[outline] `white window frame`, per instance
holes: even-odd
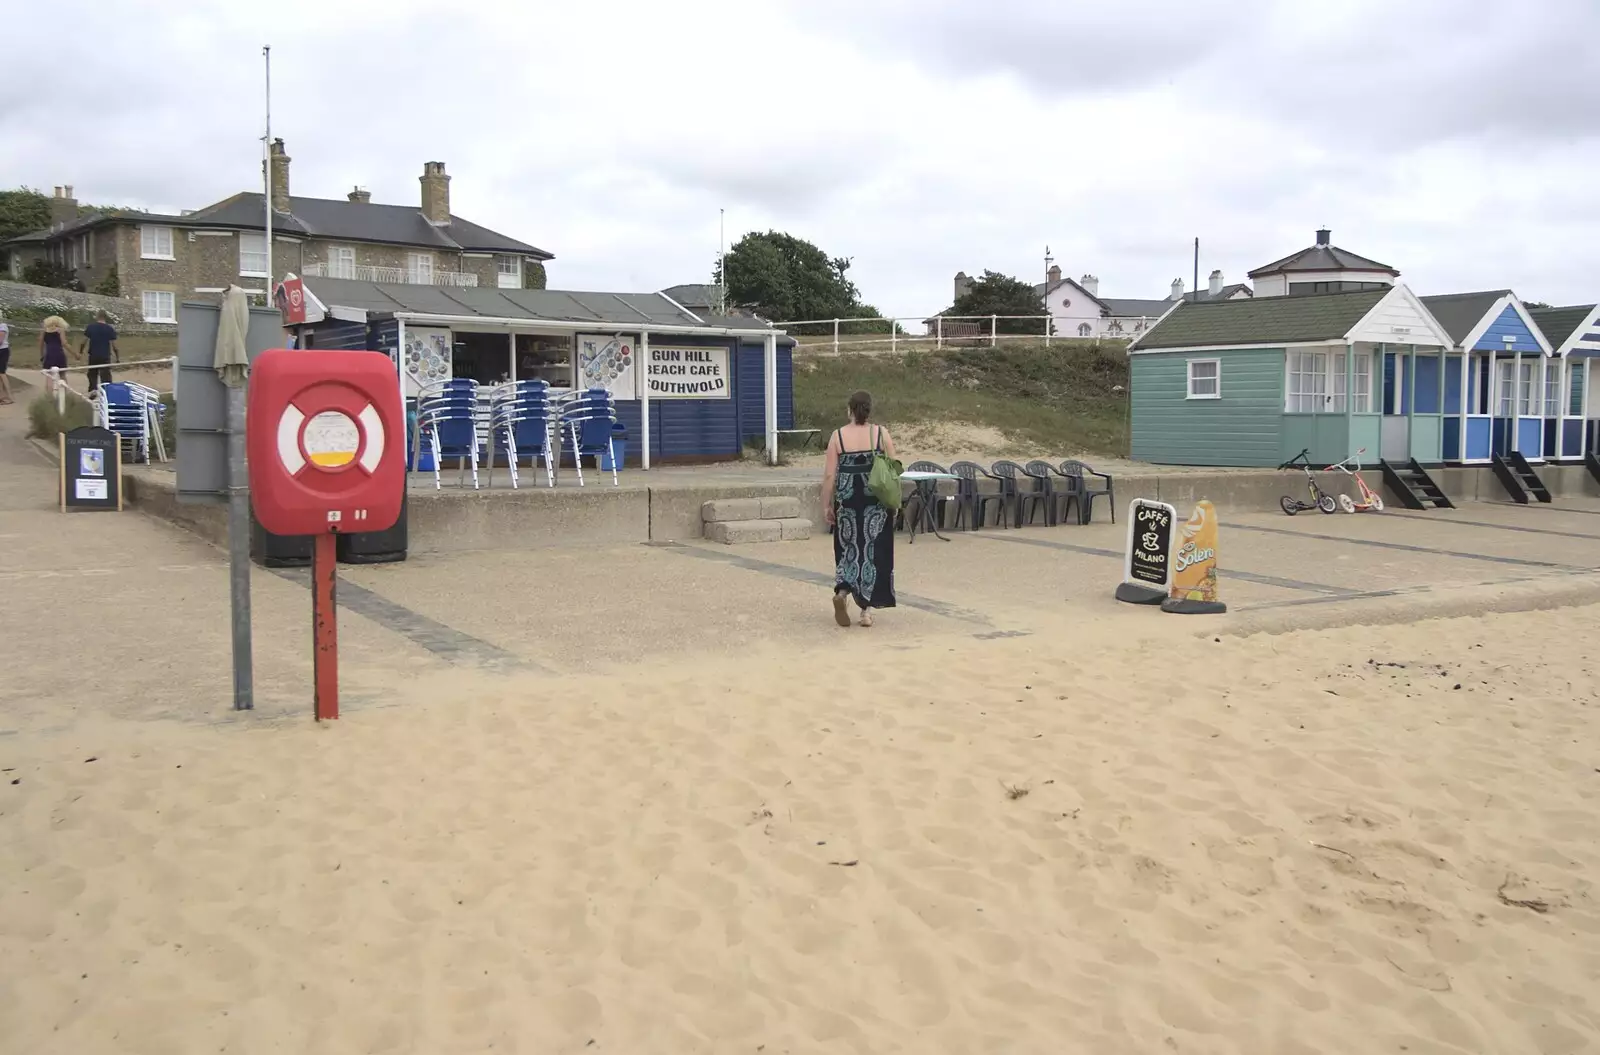
[[[1375,353],[1371,351],[1356,351],[1354,366],[1355,396],[1353,414],[1369,414],[1373,412],[1375,383]]]
[[[1537,393],[1534,376],[1535,362],[1525,358],[1521,362],[1517,380],[1517,393],[1518,417],[1537,417],[1541,416],[1535,408],[1535,397]]]
[[[497,288],[522,288],[523,282],[523,262],[521,256],[511,255],[500,255],[495,258],[497,281]],[[512,268],[511,272],[506,270],[508,263]],[[513,280],[508,284],[507,279]]]
[[[176,323],[176,292],[164,290],[142,290],[141,295],[141,310],[145,321],[149,323]],[[162,297],[168,298],[169,314],[165,315],[160,314],[161,302]],[[152,313],[150,307],[152,297],[156,298],[157,311]]]
[[[173,228],[159,225],[140,225],[140,250],[141,259],[174,260],[175,238]],[[161,240],[163,233],[166,241],[165,252],[162,251]]]
[[[266,278],[268,263],[267,245],[265,234],[246,231],[241,231],[238,235],[239,257],[239,276],[244,277]],[[253,244],[260,247],[255,249],[246,249]],[[246,265],[258,263],[259,267],[250,267]]]
[[[1191,359],[1186,360],[1186,400],[1216,400],[1221,398],[1221,359],[1216,357]],[[1214,374],[1209,377],[1196,377],[1195,366],[1214,366]],[[1203,382],[1209,382],[1214,385],[1214,392],[1197,392],[1196,387],[1196,380]]]
[[[1327,349],[1290,349],[1286,355],[1285,372],[1285,414],[1320,414],[1329,413],[1330,386],[1328,377],[1330,356]],[[1302,382],[1309,382],[1309,388]]]
[[[327,277],[333,278],[354,279],[356,274],[356,256],[354,248],[349,246],[331,245],[327,248]]]
[[[1552,360],[1542,357],[1540,361],[1544,376],[1544,415],[1545,419],[1555,419],[1560,416],[1563,404],[1561,371],[1558,366],[1552,370]]]
[[[412,284],[433,284],[434,276],[434,254],[430,252],[410,252],[407,257],[407,274],[408,282]],[[419,281],[423,273],[428,277],[426,282]]]

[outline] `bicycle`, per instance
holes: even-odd
[[[1314,470],[1309,460],[1309,449],[1303,449],[1297,456],[1277,466],[1280,471],[1301,468],[1304,472],[1312,501],[1308,503],[1300,501],[1287,494],[1280,498],[1280,505],[1286,515],[1293,516],[1300,512],[1316,509],[1325,514],[1332,514],[1337,510],[1338,504],[1334,496],[1323,491],[1317,483],[1313,474]]]
[[[1361,448],[1353,455],[1343,461],[1329,466],[1327,471],[1339,471],[1353,477],[1362,496],[1359,502],[1347,494],[1340,494],[1337,499],[1340,507],[1345,513],[1363,512],[1368,511],[1381,512],[1385,509],[1382,497],[1368,486],[1361,474],[1360,456],[1365,453],[1366,448]],[[1349,467],[1353,461],[1354,471]]]

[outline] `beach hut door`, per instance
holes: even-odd
[[[1380,446],[1380,458],[1405,462],[1410,459],[1409,430],[1404,401],[1405,357],[1389,351],[1383,357]]]

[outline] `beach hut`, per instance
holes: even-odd
[[[1367,462],[1383,459],[1438,464],[1443,460],[1446,355],[1455,342],[1407,286],[1374,284],[1375,288],[1216,302],[1183,302],[1130,346],[1132,456],[1163,465],[1274,466],[1307,448],[1313,461],[1330,464],[1365,448]]]
[[[1494,457],[1520,453],[1531,462],[1543,461],[1547,452],[1545,422],[1557,410],[1554,386],[1559,376],[1550,369],[1551,344],[1517,297],[1510,289],[1425,297],[1422,302],[1451,336],[1453,351],[1445,379],[1444,455],[1447,461],[1469,464],[1490,463]]]
[[[1594,364],[1600,356],[1600,304],[1532,310],[1530,314],[1552,348],[1551,366],[1557,374],[1559,387],[1556,414],[1546,422],[1545,447],[1548,456],[1560,461],[1580,461],[1586,454],[1600,453],[1600,401],[1592,397],[1593,386],[1600,378]]]

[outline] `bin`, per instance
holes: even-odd
[[[399,516],[394,526],[386,530],[369,532],[341,533],[337,535],[336,549],[338,562],[348,564],[368,564],[398,562],[406,560],[408,546],[407,497],[403,495]]]
[[[610,472],[613,468],[611,452],[614,452],[616,463],[615,467],[619,472],[624,466],[626,461],[627,435],[626,427],[620,423],[613,423],[611,438],[611,451],[601,455],[601,470]]]
[[[250,554],[252,559],[264,567],[273,568],[306,567],[312,563],[313,539],[309,536],[284,536],[268,532],[255,517],[252,504],[251,515]]]

